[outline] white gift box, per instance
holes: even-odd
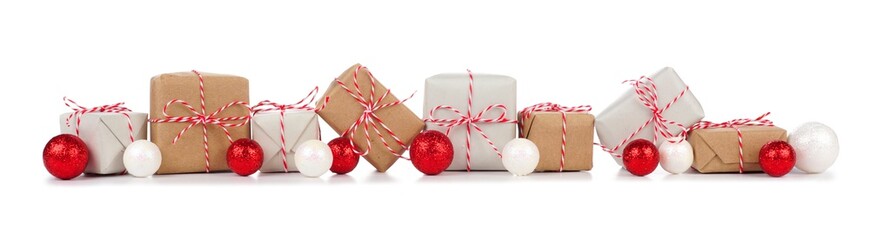
[[[469,85],[469,73],[458,73],[456,74],[439,74],[426,79],[424,99],[424,113],[425,119],[429,117],[430,110],[440,105],[450,106],[464,114],[468,111]],[[473,74],[474,80],[471,114],[476,115],[489,106],[495,104],[503,104],[507,107],[506,117],[514,121],[516,116],[516,80],[508,76],[487,74]],[[471,151],[470,166],[471,170],[505,170],[501,160],[498,155],[478,132],[472,128],[470,139]],[[516,123],[490,123],[478,122],[477,124],[501,152],[507,142],[515,138],[517,129]],[[447,170],[466,170],[466,125],[461,125],[453,128],[449,134],[454,150],[454,158]],[[431,117],[437,119],[457,119],[461,117],[449,110],[439,110]],[[446,127],[440,126],[435,123],[427,121],[425,126],[429,130],[437,130],[446,133]],[[483,117],[493,119],[500,115],[501,111],[492,110],[487,112]]]
[[[264,161],[260,171],[263,172],[285,172],[281,146],[282,146],[280,121],[282,117],[280,112],[265,112],[255,114],[252,119],[252,138],[259,143],[263,150],[264,154]],[[298,172],[294,159],[295,150],[297,145],[308,140],[315,140],[320,139],[319,121],[316,113],[310,111],[292,110],[288,110],[283,114],[284,126],[287,172]]]
[[[632,87],[596,116],[595,126],[600,142],[608,148],[614,148],[654,116],[653,113],[638,98],[635,88]],[[701,104],[689,90],[669,108],[662,112],[662,116],[668,120],[677,122],[687,127],[700,121],[705,115]],[[686,85],[672,68],[667,67],[650,76],[656,86],[658,98],[657,102],[659,107],[663,108],[685,89]],[[653,141],[654,137],[654,123],[650,123],[616,150],[615,154],[621,154],[626,144],[635,139],[645,139]],[[681,132],[681,128],[674,125],[668,125],[669,133],[676,135]],[[658,146],[665,138],[659,135],[654,143]],[[614,157],[618,164],[622,166],[622,159]]]
[[[79,136],[87,146],[90,154],[88,164],[84,173],[99,174],[115,174],[124,172],[125,168],[123,164],[123,153],[127,146],[131,144],[127,118],[122,113],[108,113],[96,112],[79,115],[80,120],[79,129]],[[142,113],[128,112],[133,129],[132,130],[134,140],[147,139],[147,113]],[[67,123],[67,119],[72,113],[60,114],[60,123],[61,133],[76,135],[76,117],[70,119],[68,127]]]

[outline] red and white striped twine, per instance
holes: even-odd
[[[699,129],[720,128],[733,128],[736,130],[738,137],[739,161],[739,172],[743,173],[744,169],[743,134],[739,128],[745,126],[775,126],[771,120],[765,119],[770,113],[770,111],[754,119],[747,118],[737,119],[719,123],[714,123],[707,121],[702,121],[695,124],[681,132],[680,135],[684,140],[691,131]]]
[[[284,115],[286,110],[301,110],[305,111],[318,112],[324,108],[329,101],[329,97],[326,97],[324,104],[317,108],[311,106],[319,89],[318,87],[315,87],[306,97],[295,103],[291,104],[280,104],[265,100],[260,102],[251,108],[254,115],[265,112],[271,112],[278,111],[280,114],[279,120],[280,126],[280,134],[283,168],[285,172],[289,172],[289,168],[287,160],[287,156],[285,134],[285,130]],[[318,127],[318,139],[320,135]]]
[[[590,105],[570,106],[564,106],[554,103],[546,102],[530,106],[524,109],[520,113],[522,116],[519,121],[520,130],[524,128],[523,125],[531,116],[533,112],[557,112],[561,113],[562,124],[561,145],[561,159],[559,171],[560,173],[564,170],[566,159],[567,131],[567,113],[588,113],[592,109]],[[525,137],[522,130],[521,130],[520,135],[521,139]]]
[[[378,136],[380,141],[388,150],[392,154],[400,158],[407,159],[401,155],[399,150],[395,149],[389,145],[383,134],[378,128],[378,126],[384,129],[394,142],[398,144],[401,150],[405,149],[406,145],[383,121],[376,113],[379,110],[395,106],[402,104],[414,96],[413,92],[408,98],[388,103],[383,103],[383,100],[392,92],[388,88],[385,93],[379,97],[375,99],[375,85],[376,81],[371,72],[367,71],[370,81],[370,86],[368,99],[364,96],[358,81],[358,75],[361,69],[368,69],[362,66],[358,66],[353,73],[353,90],[348,87],[337,78],[334,81],[341,87],[363,108],[363,112],[359,118],[346,130],[340,135],[343,137],[348,136],[353,139],[360,126],[362,126],[364,131],[367,146],[362,152],[351,139],[350,143],[355,153],[361,156],[367,155],[370,151],[372,147],[372,141],[369,132],[369,127],[373,128]]]
[[[80,132],[79,128],[81,120],[81,116],[88,113],[100,112],[109,113],[119,113],[126,117],[129,137],[131,143],[135,141],[133,134],[133,128],[130,116],[128,114],[131,110],[123,106],[124,102],[117,103],[108,105],[104,105],[96,107],[90,108],[83,107],[72,100],[66,97],[63,98],[65,106],[66,105],[75,111],[66,118],[66,125],[71,126],[70,120],[74,118],[76,119],[75,124],[75,132],[77,137]]]
[[[210,173],[210,161],[208,145],[208,138],[207,129],[208,125],[213,125],[221,128],[230,142],[233,141],[227,129],[229,127],[238,127],[243,126],[249,122],[251,117],[251,110],[247,103],[243,101],[234,101],[227,104],[210,114],[206,114],[204,86],[204,80],[201,74],[195,70],[191,71],[197,75],[199,80],[200,104],[201,102],[200,112],[193,108],[188,102],[178,99],[174,99],[165,104],[163,111],[164,118],[160,119],[155,119],[149,120],[153,123],[191,123],[179,132],[172,142],[173,145],[179,140],[184,133],[194,126],[201,125],[203,132],[203,147],[204,145],[206,164],[205,171]],[[249,111],[245,116],[237,117],[218,117],[216,116],[232,106],[240,106]],[[172,116],[167,113],[167,108],[176,103],[180,104],[190,111],[193,116]]]
[[[439,126],[446,127],[446,135],[449,135],[452,129],[457,126],[465,125],[466,131],[466,170],[471,172],[471,153],[470,155],[471,144],[470,140],[471,136],[472,128],[478,132],[498,156],[501,160],[502,154],[498,148],[476,123],[517,123],[517,121],[510,119],[506,116],[508,110],[506,106],[502,104],[494,104],[488,106],[475,115],[472,115],[473,87],[474,78],[471,71],[467,70],[469,78],[469,84],[468,91],[469,95],[467,103],[467,111],[464,113],[451,106],[445,105],[439,105],[430,110],[428,118],[423,121],[432,122]],[[434,118],[435,112],[439,110],[445,110],[454,113],[457,118],[443,119],[438,119]],[[500,111],[498,118],[483,118],[483,115],[491,111]]]
[[[654,128],[653,138],[652,142],[656,143],[659,135],[669,141],[678,142],[683,140],[673,140],[669,138],[676,137],[670,131],[669,126],[673,125],[684,131],[685,126],[677,122],[664,118],[663,113],[687,93],[690,88],[687,86],[676,96],[663,107],[659,106],[658,101],[657,88],[652,78],[642,76],[636,80],[627,80],[622,83],[628,83],[635,87],[635,92],[638,98],[644,106],[648,108],[652,113],[652,117],[639,127],[627,137],[623,139],[620,143],[610,148],[602,144],[595,143],[605,151],[617,158],[622,158],[621,154],[617,153],[621,147],[628,143],[631,139],[642,131],[646,127],[652,123]]]

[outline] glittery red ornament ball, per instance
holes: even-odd
[[[793,148],[786,141],[772,141],[764,145],[763,145],[759,153],[759,164],[763,171],[769,175],[775,177],[780,177],[785,175],[792,170],[796,163],[796,154]]]
[[[54,137],[45,145],[43,153],[43,160],[46,168],[50,174],[60,179],[67,180],[77,177],[83,173],[89,160],[89,152],[85,143],[77,136],[69,134],[62,134]]]
[[[262,148],[256,141],[247,138],[243,138],[234,141],[229,147],[227,151],[227,165],[232,171],[241,176],[248,176],[258,171],[262,167],[264,155]]]
[[[447,136],[439,131],[432,130],[428,130],[419,134],[412,142],[410,146],[410,158],[414,166],[421,172],[428,175],[436,175],[446,170],[452,161],[454,152],[452,144]]]
[[[333,157],[333,161],[330,170],[331,171],[337,174],[345,174],[351,172],[358,164],[360,156],[354,152],[354,150],[349,139],[342,137],[331,140],[328,144],[332,152]]]
[[[636,139],[628,144],[625,148],[622,155],[624,168],[632,174],[638,176],[644,176],[653,172],[657,167],[659,163],[659,154],[655,145],[650,141],[643,139]]]

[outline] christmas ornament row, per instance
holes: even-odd
[[[248,80],[242,77],[193,71],[158,75],[151,79],[151,119],[148,114],[132,112],[120,103],[89,108],[65,98],[65,104],[75,111],[61,115],[61,134],[48,141],[43,153],[44,164],[51,174],[61,179],[71,179],[84,173],[99,174],[127,173],[139,177],[161,174],[231,171],[243,176],[258,172],[299,172],[306,176],[317,177],[329,170],[340,175],[352,171],[362,156],[380,172],[385,172],[399,159],[408,159],[424,174],[435,175],[446,170],[506,170],[516,175],[525,175],[534,172],[591,171],[593,148],[600,147],[631,173],[640,176],[649,174],[660,165],[668,172],[678,174],[693,168],[702,173],[725,172],[765,172],[772,176],[782,176],[796,167],[808,173],[822,172],[832,165],[838,154],[837,136],[829,127],[819,123],[806,123],[789,136],[764,115],[750,119],[737,119],[720,123],[703,121],[704,111],[700,103],[672,68],[665,68],[652,76],[626,81],[633,87],[594,118],[588,105],[570,107],[552,103],[535,104],[516,112],[516,79],[501,75],[464,73],[436,75],[426,79],[424,99],[425,118],[416,117],[404,104],[409,98],[399,99],[364,67],[357,63],[333,81],[316,103],[317,87],[303,99],[292,104],[280,104],[266,100],[249,106]],[[320,142],[320,117],[341,136],[327,143]],[[150,124],[151,141],[146,140],[146,124]],[[593,127],[597,132],[600,143],[593,143]],[[402,155],[408,148],[409,158]]]

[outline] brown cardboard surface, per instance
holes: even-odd
[[[205,172],[206,164],[203,141],[203,130],[200,124],[191,128],[174,144],[172,142],[178,133],[191,123],[151,123],[151,141],[160,148],[163,160],[157,174],[163,174]],[[199,78],[192,72],[180,72],[163,74],[151,78],[150,114],[152,119],[159,119],[163,117],[162,110],[166,103],[174,99],[186,100],[194,109],[200,109],[199,84]],[[206,114],[212,113],[221,107],[233,101],[249,101],[249,89],[248,80],[242,77],[221,74],[201,73],[204,79]],[[226,162],[226,151],[230,144],[224,133],[219,127],[212,125],[207,125],[210,171],[215,172],[228,170]],[[227,128],[233,139],[250,138],[250,123],[240,127]],[[220,113],[217,117],[244,116],[249,113],[244,107],[234,106]],[[173,104],[167,112],[170,116],[194,116],[189,110],[179,104]]]
[[[712,129],[701,129],[692,131],[689,135],[688,140],[693,148],[695,158],[692,167],[702,173],[714,173],[739,172],[739,149],[737,131],[733,128],[714,128]],[[744,172],[760,172],[761,169],[758,163],[758,157],[761,147],[768,142],[776,140],[787,140],[787,131],[778,127],[752,126],[739,128],[743,135],[744,151]]]
[[[521,132],[523,136],[536,144],[540,153],[540,160],[538,165],[535,170],[540,172],[545,171],[559,171],[561,163],[562,125],[562,117],[560,112],[533,112],[529,118],[523,120]],[[587,113],[567,113],[566,157],[563,171],[572,171],[591,170],[593,163],[592,159],[593,151],[593,142],[594,116]],[[521,114],[517,119],[522,119]]]
[[[352,126],[355,121],[363,114],[363,107],[337,83],[333,82],[327,89],[322,97],[317,103],[317,107],[322,106],[326,97],[330,97],[326,107],[318,113],[325,122],[338,133],[342,133]],[[411,141],[424,127],[424,122],[404,105],[405,104],[379,109],[375,113],[396,135],[404,144],[409,145]],[[372,148],[364,158],[380,172],[384,172],[392,166],[398,158],[391,153],[381,142],[374,127],[369,129],[372,143]],[[387,90],[378,80],[369,78],[368,69],[362,68],[357,76],[362,96],[367,100],[370,95],[370,88],[374,82],[376,99],[383,95]],[[355,64],[339,76],[338,80],[345,84],[351,91],[355,91],[353,83],[353,73],[359,64]],[[367,147],[364,127],[360,126],[357,130],[352,140],[358,149]],[[386,130],[377,123],[377,130],[383,134],[389,146],[401,153],[405,151],[388,135]],[[391,92],[380,103],[389,103],[399,101]]]

